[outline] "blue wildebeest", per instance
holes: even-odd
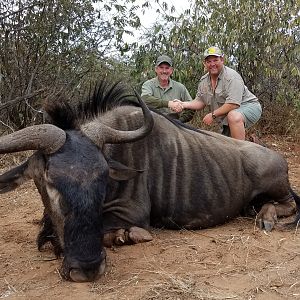
[[[59,101],[46,104],[45,109],[50,117],[52,124],[46,124],[29,127],[0,138],[0,154],[28,150],[37,150],[26,162],[0,176],[0,192],[6,192],[15,188],[28,179],[33,179],[41,196],[44,206],[43,226],[36,241],[40,250],[46,242],[52,243],[55,254],[64,256],[60,273],[67,279],[79,282],[95,280],[105,269],[105,246],[115,244],[136,243],[151,240],[151,236],[147,229],[151,226],[177,229],[181,228],[194,229],[205,228],[221,224],[236,216],[251,206],[260,209],[257,218],[260,227],[271,231],[278,216],[287,216],[295,213],[295,203],[293,196],[299,201],[299,197],[290,189],[287,163],[280,155],[271,150],[253,143],[235,140],[212,132],[194,130],[149,110],[136,94],[139,103],[131,104],[121,83],[110,86],[103,81],[89,100],[73,107],[64,102]]]

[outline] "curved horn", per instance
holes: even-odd
[[[153,127],[154,123],[153,117],[150,110],[142,100],[140,96],[135,91],[135,94],[142,109],[144,117],[144,125],[136,130],[130,131],[123,131],[112,128],[104,124],[97,121],[92,122],[85,124],[81,126],[81,130],[96,144],[101,147],[105,143],[109,143],[113,144],[120,143],[133,142],[141,139],[151,132]]]
[[[66,138],[66,133],[61,129],[53,125],[49,124],[39,125],[31,126],[7,135],[0,137],[0,154],[9,153],[21,151],[32,150],[40,150],[47,154],[53,153],[59,149],[65,142]]]

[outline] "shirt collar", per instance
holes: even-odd
[[[156,87],[158,87],[162,88],[159,82],[158,77],[155,78],[155,83]],[[169,82],[169,84],[167,88],[167,89],[172,88],[173,88],[173,81],[170,77]]]

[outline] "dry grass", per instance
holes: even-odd
[[[31,155],[32,155],[33,151],[23,151],[25,152],[14,153],[4,154],[0,154],[0,170],[3,169],[5,170],[6,169],[13,166],[18,165],[24,161]]]
[[[264,135],[274,134],[286,136],[287,135],[295,137],[298,142],[300,138],[300,112],[295,108],[288,107],[284,104],[277,103],[275,104],[271,102],[264,103],[264,107],[263,114],[261,119],[257,125],[257,129]]]
[[[160,300],[207,299],[295,299],[300,296],[300,273],[297,268],[300,252],[296,250],[300,242],[299,238],[293,232],[287,233],[284,238],[280,235],[275,237],[270,233],[263,232],[253,226],[254,220],[240,218],[235,221],[233,226],[229,223],[223,228],[217,228],[201,231],[190,231],[184,230],[171,238],[165,239],[165,232],[158,232],[158,244],[154,245],[160,249],[159,262],[157,257],[145,254],[143,258],[139,257],[140,265],[138,273],[134,271],[121,275],[127,279],[118,282],[112,286],[110,281],[94,284],[92,290],[103,299],[141,299],[149,300],[156,299]],[[128,296],[128,290],[134,290],[132,297]],[[181,239],[177,239],[178,234],[183,235]],[[111,272],[108,276],[112,275],[116,276],[115,272]],[[294,247],[288,246],[294,243]],[[263,298],[255,298],[259,296]]]

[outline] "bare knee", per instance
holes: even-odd
[[[244,126],[244,119],[243,115],[239,112],[235,110],[230,111],[227,115],[227,117],[229,126],[232,125],[239,125]]]
[[[227,116],[228,124],[230,128],[230,133],[232,138],[238,139],[241,140],[245,140],[245,134],[244,119],[243,115],[235,110],[233,110],[229,112]]]

